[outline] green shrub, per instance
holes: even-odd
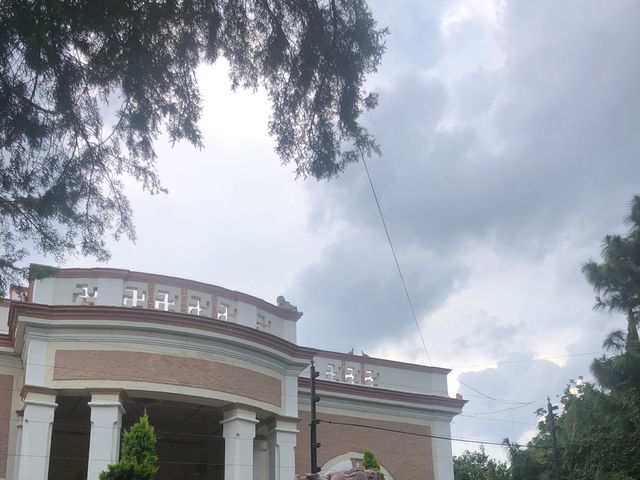
[[[362,463],[364,469],[373,470],[379,472],[380,480],[384,480],[384,474],[380,470],[380,463],[372,452],[368,450],[365,450],[363,456],[363,465]]]
[[[148,416],[146,410],[141,419],[127,431],[123,435],[121,458],[117,464],[109,465],[107,470],[100,473],[100,480],[153,480],[158,469],[157,464],[156,443],[157,441],[153,427],[149,423]]]

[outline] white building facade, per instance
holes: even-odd
[[[156,480],[198,479],[225,480],[292,480],[295,474],[309,471],[309,425],[310,421],[309,366],[313,359],[321,375],[318,380],[319,461],[324,471],[357,465],[365,448],[375,452],[389,480],[453,480],[449,423],[466,402],[447,395],[447,370],[298,346],[295,327],[302,314],[280,296],[276,306],[250,295],[194,281],[117,269],[90,269],[58,269],[48,278],[32,282],[24,293],[0,303],[0,361],[0,480],[97,480],[100,472],[119,459],[121,433],[147,412],[158,437],[159,469]]]

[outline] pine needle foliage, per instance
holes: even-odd
[[[165,193],[156,170],[154,143],[162,133],[172,142],[186,141],[200,148],[203,144],[199,124],[203,101],[196,76],[197,67],[223,58],[229,66],[231,88],[264,89],[271,100],[272,112],[268,126],[283,164],[293,164],[297,176],[324,179],[335,177],[361,154],[374,154],[379,148],[360,120],[364,112],[377,106],[377,96],[364,88],[366,75],[375,71],[383,55],[386,30],[378,27],[365,0],[130,0],[108,1],[80,0],[16,0],[0,2],[0,229],[0,293],[11,283],[27,277],[27,270],[19,263],[33,250],[53,257],[58,263],[73,254],[89,255],[101,261],[109,258],[105,236],[136,238],[131,206],[124,190],[124,182],[132,178],[151,194]]]
[[[637,349],[640,345],[638,335],[638,323],[640,315],[640,195],[635,195],[631,203],[631,212],[626,221],[630,228],[625,235],[608,235],[604,237],[600,263],[590,260],[584,264],[582,270],[587,280],[593,287],[596,297],[595,309],[605,309],[624,314],[627,321],[626,335],[616,332],[605,341],[605,347],[609,348],[623,345],[628,350]]]
[[[603,356],[595,360],[590,369],[603,387],[614,390],[623,390],[631,388],[640,391],[640,342],[638,334],[638,326],[640,315],[640,195],[635,195],[631,203],[631,211],[626,220],[630,230],[624,235],[608,235],[604,238],[600,264],[590,259],[583,267],[583,272],[596,293],[596,302],[594,308],[622,313],[626,319],[626,330],[615,330],[608,335],[603,344],[604,348],[614,353],[612,357]]]
[[[100,474],[100,480],[153,480],[158,469],[157,465],[158,457],[156,453],[156,436],[153,428],[150,424],[146,411],[138,422],[133,425],[130,429],[123,434],[121,457],[120,461],[116,464],[109,465],[108,469]]]

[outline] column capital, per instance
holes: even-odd
[[[122,403],[122,390],[118,389],[93,389],[90,391],[91,395],[91,400],[87,403],[91,408],[110,407],[117,407],[122,413],[126,413]]]
[[[268,432],[275,432],[292,433],[296,434],[300,432],[298,431],[297,425],[300,420],[298,417],[291,417],[287,416],[275,415],[276,416],[269,417],[264,423],[267,428]]]
[[[237,421],[249,423],[254,425],[259,423],[259,420],[252,418],[239,415],[235,415],[228,418],[226,418],[219,422],[222,426],[223,425],[234,422],[239,422]]]
[[[110,408],[114,407],[118,409],[122,414],[126,413],[125,409],[124,408],[121,403],[122,402],[115,401],[111,402],[107,401],[91,401],[87,403],[92,409],[104,407],[105,408]]]
[[[230,411],[243,410],[241,411],[253,412],[254,414],[258,414],[258,409],[255,407],[241,403],[231,403],[227,405],[222,408],[224,414],[225,413]]]
[[[256,417],[256,410],[250,407],[247,407],[243,405],[234,404],[229,408],[225,409],[223,413],[223,420],[219,423],[223,425],[231,422],[238,421],[254,424],[260,423],[259,422]]]
[[[58,394],[58,390],[47,387],[32,385],[27,384],[22,387],[20,394],[20,398],[24,401],[28,400],[33,401],[38,401],[54,403],[56,398]]]
[[[110,395],[115,396],[122,397],[124,393],[124,390],[120,388],[87,388],[85,389],[92,397],[95,395]]]

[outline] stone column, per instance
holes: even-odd
[[[277,417],[272,419],[269,424],[268,441],[269,467],[269,480],[289,480],[295,477],[295,452],[297,433],[297,418],[285,417]]]
[[[256,438],[254,441],[254,476],[253,480],[268,480],[268,440],[260,438]]]
[[[32,390],[27,390],[23,397],[23,412],[22,431],[18,461],[19,463],[17,480],[47,480],[48,476],[52,432],[55,410],[57,406],[56,399],[57,392],[42,387]]]
[[[16,455],[14,461],[14,471],[12,479],[17,480],[19,479],[20,459],[19,455],[21,450],[22,436],[22,431],[23,425],[22,426],[23,417],[22,419],[23,411],[20,411],[20,422],[16,426],[16,449],[15,447]]]
[[[100,472],[106,469],[109,464],[117,463],[119,459],[120,445],[120,437],[122,422],[122,416],[124,412],[120,397],[120,392],[111,392],[99,393],[92,393],[91,400],[88,404],[91,409],[91,424],[87,480],[98,480]]]
[[[235,406],[224,412],[223,420],[220,422],[223,426],[223,436],[225,440],[225,480],[253,480],[254,457],[253,459],[255,433],[257,421],[255,411],[245,407],[239,406]]]
[[[432,453],[436,480],[453,480],[454,478],[451,441],[438,438],[432,438]],[[447,438],[451,438],[450,419],[438,418],[433,421],[433,425],[431,429],[431,434],[440,437]]]

